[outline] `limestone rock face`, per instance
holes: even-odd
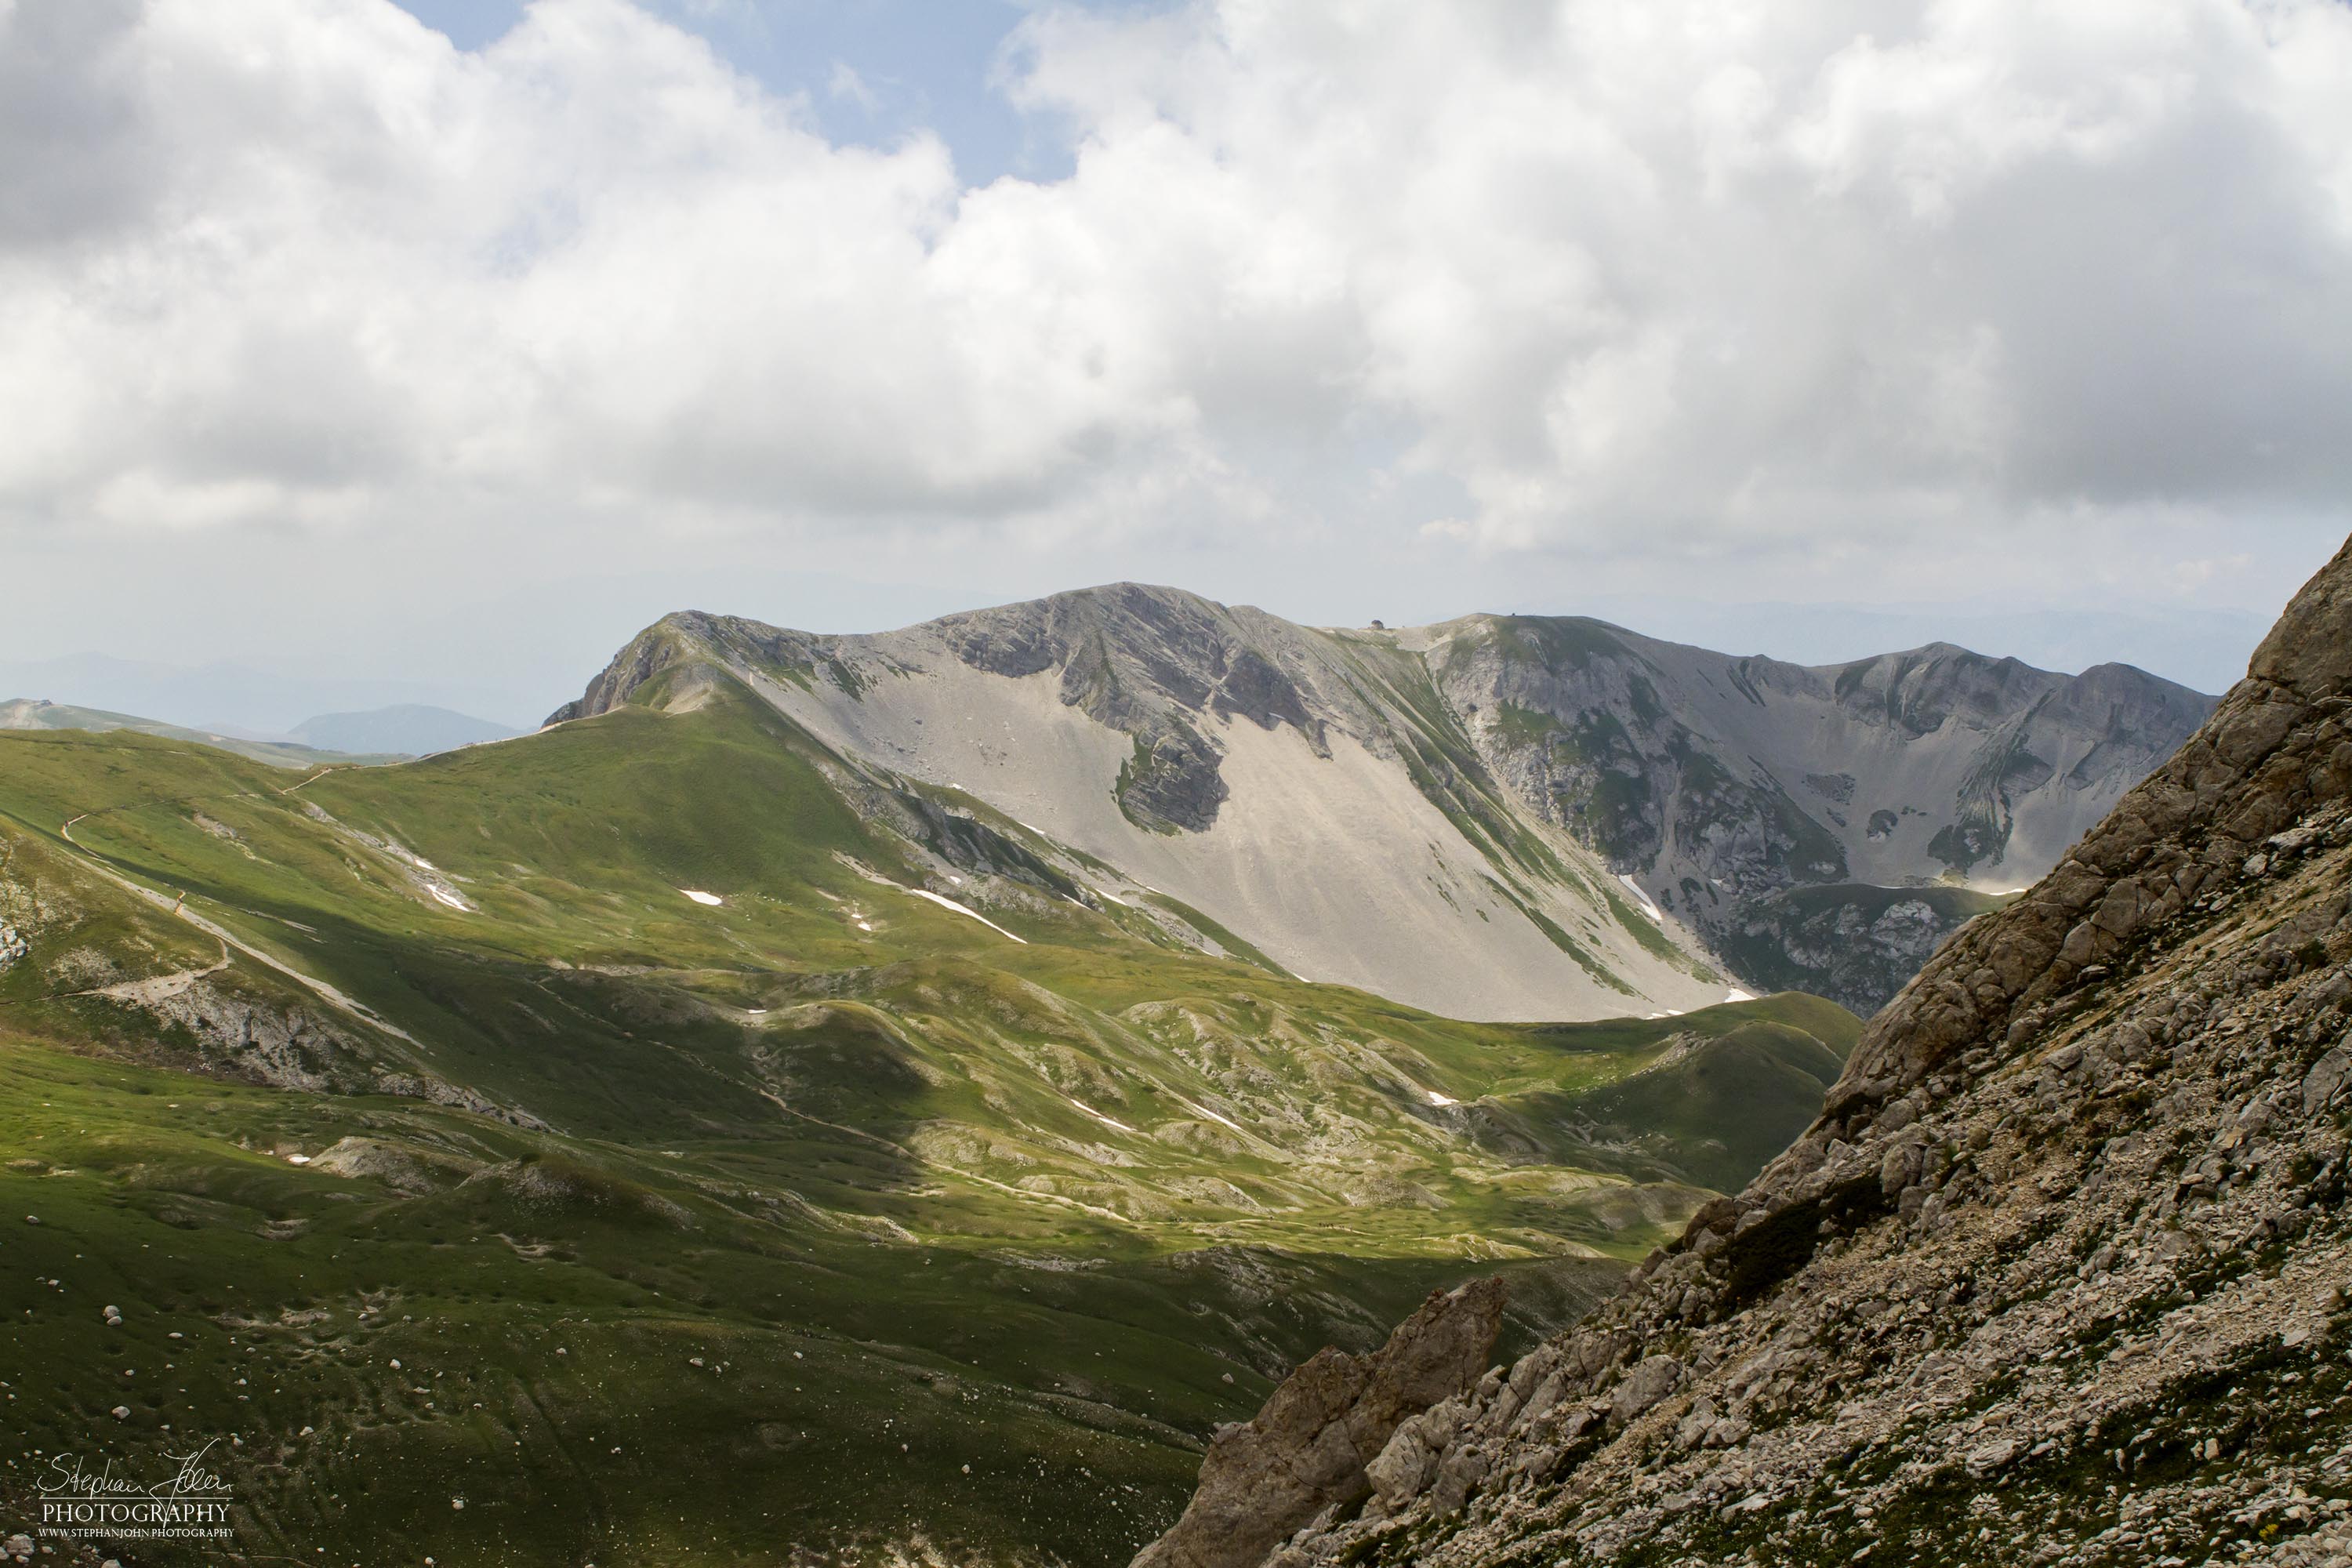
[[[1708,1205],[1587,1321],[1409,1427],[1373,1469],[1374,1496],[1284,1541],[1265,1560],[1281,1567],[1863,1562],[1904,1541],[1937,1561],[2069,1564],[2252,1560],[2308,1565],[2352,1561],[2352,1380],[2346,1368],[2352,1235],[2352,545],[2304,592],[2211,719],[2011,907],[1971,923],[1869,1026],[1816,1124],[1737,1197]]]
[[[1373,1466],[1392,1488],[1408,1459],[1388,1454],[1400,1426],[1475,1386],[1486,1370],[1500,1327],[1506,1295],[1502,1279],[1490,1279],[1432,1296],[1377,1352],[1360,1357],[1328,1348],[1294,1371],[1252,1422],[1222,1427],[1204,1456],[1198,1492],[1176,1525],[1136,1557],[1136,1568],[1249,1568],[1288,1535],[1330,1509],[1359,1503],[1374,1489]]]

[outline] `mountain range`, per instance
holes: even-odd
[[[640,634],[555,723],[635,701],[688,707],[721,684],[751,690],[869,779],[903,775],[970,794],[1094,869],[1072,873],[1102,898],[1177,898],[1297,974],[1350,984],[1463,1017],[1534,1020],[1686,1009],[1738,990],[1806,989],[1867,1011],[1883,1003],[1950,931],[2033,877],[2210,712],[2212,700],[2121,665],[2064,677],[1942,646],[1818,669],[1714,654],[1583,619],[1478,616],[1424,628],[1312,629],[1168,588],[1118,584],[861,637],[814,636],[706,614],[674,615]]]

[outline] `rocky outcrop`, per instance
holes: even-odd
[[[599,715],[631,700],[662,674],[696,663],[699,653],[698,639],[719,632],[722,619],[689,613],[668,616],[635,636],[590,683],[581,698],[558,708],[543,722],[546,726]]]
[[[1400,1431],[1433,1409],[1470,1391],[1486,1369],[1500,1327],[1506,1298],[1503,1280],[1491,1279],[1433,1296],[1376,1352],[1360,1357],[1328,1348],[1299,1367],[1278,1387],[1254,1421],[1221,1427],[1204,1457],[1198,1492],[1176,1525],[1136,1557],[1136,1568],[1249,1568],[1289,1533],[1322,1515],[1360,1502],[1409,1461],[1399,1455],[1423,1440]]]
[[[1417,1448],[1383,1466],[1364,1507],[1300,1531],[1266,1559],[1280,1565],[1868,1561],[1895,1541],[1948,1563],[2121,1563],[2245,1559],[2321,1564],[2352,1553],[2352,1395],[2343,1361],[2352,1234],[2346,1206],[2352,1120],[2352,545],[2303,593],[2211,720],[2013,907],[1979,921],[1946,947],[1868,1028],[1815,1125],[1739,1195],[1703,1208],[1679,1240],[1644,1263],[1631,1290],[1414,1430]]]

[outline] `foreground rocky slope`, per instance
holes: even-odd
[[[1164,588],[1121,584],[961,615],[879,636],[819,637],[699,613],[669,616],[635,638],[556,721],[598,715],[658,687],[673,703],[742,680],[855,766],[963,790],[1119,876],[1103,890],[1139,903],[1171,894],[1293,971],[1473,1018],[1565,1018],[1685,1008],[1724,996],[1726,975],[1748,989],[1795,987],[1874,1010],[1958,925],[2041,870],[2204,718],[2210,700],[2121,666],[2065,677],[1942,647],[1821,670],[1677,647],[1579,618],[1475,616],[1430,628],[1318,630]]]
[[[1817,1123],[1738,1197],[1710,1205],[1586,1324],[1381,1432],[1351,1433],[1362,1479],[1309,1516],[1293,1506],[1272,1554],[1177,1534],[1144,1560],[1168,1564],[1840,1563],[2337,1563],[2352,1553],[2352,1397],[2344,1368],[2347,1089],[2352,1079],[2352,545],[2296,601],[2210,721],[2012,908],[1972,924],[1870,1026]],[[1276,1503],[1263,1479],[1293,1462],[1262,1447],[1256,1471],[1203,1473],[1208,1486]]]

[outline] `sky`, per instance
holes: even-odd
[[[95,705],[178,672],[178,721],[284,728],[305,709],[415,699],[525,724],[566,699],[642,624],[688,605],[824,630],[865,630],[1106,580],[1162,581],[1318,624],[1411,623],[1477,610],[1601,614],[1665,637],[1819,660],[1944,637],[2067,668],[2120,657],[2210,689],[2228,681],[2280,605],[2352,531],[2352,15],[2344,0],[1351,0],[1057,4],[1048,0],[0,0],[0,684]]]

